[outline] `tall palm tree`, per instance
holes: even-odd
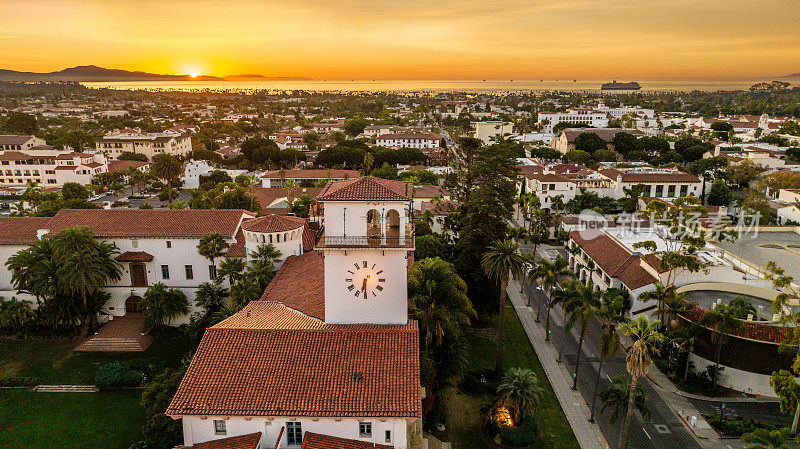
[[[214,283],[204,282],[199,285],[196,293],[195,304],[199,307],[203,308],[208,313],[213,313],[221,308],[225,302],[225,298],[229,295],[227,289],[221,285]]]
[[[143,296],[142,303],[144,310],[145,325],[150,329],[170,323],[171,320],[183,314],[188,313],[189,309],[188,301],[184,293],[178,289],[168,288],[161,281],[148,288]]]
[[[172,196],[172,183],[179,178],[182,172],[182,165],[180,161],[171,154],[160,154],[153,157],[151,166],[150,173],[160,179],[166,181],[168,190],[168,201],[171,205],[173,199]]]
[[[656,301],[657,305],[656,315],[660,326],[664,325],[663,321],[665,305],[669,299],[675,295],[675,289],[674,285],[665,286],[662,282],[658,281],[654,283],[654,289],[639,295],[638,300],[645,302],[650,301]]]
[[[602,294],[599,290],[595,290],[592,285],[584,286],[579,283],[582,286],[577,290],[578,295],[568,298],[563,307],[564,312],[567,317],[564,328],[570,329],[579,322],[581,326],[578,348],[576,358],[572,389],[577,389],[582,347],[586,332],[592,320],[598,313],[602,305],[601,300]]]
[[[640,315],[636,319],[624,322],[620,326],[620,330],[626,335],[633,339],[633,343],[626,349],[626,363],[628,371],[631,375],[631,384],[625,418],[618,446],[619,449],[627,449],[630,429],[636,399],[634,394],[637,390],[638,378],[646,375],[652,363],[652,354],[658,354],[658,345],[663,341],[664,337],[657,329],[657,321],[650,321],[647,317]]]
[[[422,260],[414,264],[408,275],[409,307],[409,315],[413,317],[418,321],[423,344],[426,348],[430,346],[439,347],[447,336],[456,338],[460,335],[461,329],[469,325],[472,318],[477,316],[467,295],[467,285],[457,274],[452,264],[437,257]]]
[[[594,414],[603,364],[605,360],[609,360],[617,355],[621,348],[621,341],[616,329],[618,324],[623,321],[625,312],[624,303],[624,298],[620,295],[607,292],[603,294],[601,304],[596,314],[596,318],[600,321],[601,325],[600,348],[600,355],[598,369],[596,377],[589,421],[594,423]]]
[[[721,352],[722,348],[729,339],[731,333],[736,332],[742,325],[740,320],[736,318],[736,310],[725,304],[716,306],[713,310],[706,311],[699,323],[702,326],[709,328],[712,332],[711,339],[715,346],[715,368],[712,380],[712,387],[717,386]]]
[[[198,253],[207,259],[215,266],[215,259],[223,255],[230,245],[220,233],[214,232],[203,236],[200,240],[197,246]]]
[[[543,394],[543,389],[540,387],[538,378],[532,370],[515,367],[510,369],[503,377],[501,382],[497,389],[498,397],[498,406],[505,407],[513,411],[513,419],[514,425],[518,425],[523,422],[526,418],[532,416],[538,407]]]
[[[545,332],[546,333],[545,340],[550,341],[550,315],[552,291],[554,286],[564,277],[570,277],[574,274],[568,268],[568,262],[560,255],[552,262],[543,258],[538,262],[536,270],[538,271],[539,278],[542,280],[542,285],[547,291],[546,323]]]
[[[76,226],[60,231],[53,239],[53,260],[56,266],[57,284],[60,290],[67,294],[80,295],[83,307],[82,311],[81,330],[88,333],[91,329],[95,311],[89,307],[89,297],[111,282],[121,279],[121,269],[119,265],[112,257],[120,252],[113,243],[106,242],[95,239],[94,233],[87,227],[80,227]]]
[[[642,384],[635,384],[634,390],[631,390],[631,384],[625,376],[620,374],[616,376],[612,379],[612,385],[603,391],[600,395],[602,402],[600,413],[602,414],[608,409],[614,411],[609,422],[613,425],[617,424],[620,417],[627,415],[630,405],[629,398],[633,396],[631,391],[635,391],[635,398],[632,406],[641,413],[645,420],[649,420],[649,410],[646,403],[647,397],[647,392],[645,388]]]
[[[14,297],[7,301],[0,297],[0,329],[6,329],[12,332],[17,332],[21,330],[25,324],[33,320],[34,314],[30,301],[21,301]]]
[[[365,175],[369,175],[371,171],[372,167],[374,163],[374,157],[372,153],[368,152],[366,152],[364,156],[363,165],[364,163],[365,171]]]
[[[246,267],[246,263],[244,259],[237,257],[227,257],[220,263],[220,267],[217,274],[216,282],[221,283],[226,277],[228,280],[230,285],[234,285],[237,280],[241,277]]]
[[[551,293],[550,308],[562,303],[562,311],[563,309],[563,304],[572,298],[580,295],[579,290],[583,287],[585,287],[581,282],[574,279],[570,279],[561,283],[561,289],[556,290]],[[568,330],[566,323],[566,311],[565,314],[565,322],[563,327],[562,325],[562,333],[558,351],[557,363],[561,363],[562,361],[563,350]]]
[[[744,448],[746,449],[789,449],[789,433],[787,429],[773,430],[761,428],[741,436],[741,441],[750,444]]]
[[[675,349],[680,353],[686,353],[686,359],[683,378],[686,379],[688,376],[690,361],[690,357],[696,343],[704,328],[695,324],[688,326],[683,326],[676,329],[670,334],[670,341],[671,347]]]
[[[505,288],[509,278],[509,274],[514,274],[520,272],[524,264],[524,258],[518,251],[520,245],[509,239],[504,240],[497,240],[488,248],[482,259],[481,264],[487,276],[497,282],[500,296],[499,301],[499,309],[495,374],[497,378],[500,378],[502,371],[502,355],[505,319],[505,314],[506,292]]]

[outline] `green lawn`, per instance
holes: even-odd
[[[0,391],[0,439],[0,447],[10,449],[36,448],[41,449],[126,449],[134,442],[142,439],[141,429],[145,418],[143,410],[139,405],[142,390],[90,393],[37,393],[22,389],[5,389]]]
[[[145,417],[139,402],[143,390],[112,391],[95,393],[38,393],[23,389],[0,389],[0,448],[50,448],[57,449],[80,448],[127,449],[131,443],[142,440],[141,430]],[[184,355],[192,349],[189,343],[182,338],[158,338],[142,353],[71,352],[82,337],[52,339],[0,339],[0,377],[15,376],[36,377],[44,384],[93,384],[97,369],[108,362],[157,357],[171,367],[179,366]]]
[[[79,337],[73,338],[45,339],[0,339],[0,377],[17,376],[36,377],[44,384],[93,384],[96,372],[99,367],[110,362],[146,358],[156,358],[164,361],[169,367],[176,367],[180,365],[182,357],[190,351],[190,345],[182,338],[157,339],[142,353],[73,352],[72,349],[83,340]]]
[[[503,360],[504,368],[521,367],[532,369],[539,379],[544,391],[539,410],[536,414],[539,431],[539,440],[530,448],[537,449],[551,448],[566,449],[581,449],[576,439],[534,350],[514,309],[510,306],[506,311],[506,323]],[[462,449],[496,447],[483,433],[481,429],[483,417],[477,410],[482,406],[491,402],[494,398],[490,396],[482,397],[474,397],[459,391],[455,388],[448,388],[445,394],[448,429],[439,435],[443,441],[451,441],[455,449]],[[470,357],[468,370],[494,369],[496,345],[493,337],[495,328],[484,328],[470,331],[466,335]]]

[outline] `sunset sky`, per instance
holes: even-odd
[[[321,79],[534,79],[545,78],[700,79],[738,79],[775,76],[800,72],[800,7],[797,0],[490,0],[373,0],[205,0],[183,1],[151,0],[1,0],[0,68],[28,71],[53,71],[77,65],[92,64],[112,68],[174,74],[197,73],[215,75],[254,73],[270,76],[300,76]]]

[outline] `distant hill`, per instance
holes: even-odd
[[[45,73],[16,71],[12,70],[0,69],[0,81],[41,81],[45,82],[60,81],[91,82],[136,81],[205,81],[268,80],[301,80],[306,78],[276,77],[264,77],[260,75],[234,75],[223,77],[209,76],[205,75],[193,77],[186,75],[174,75],[156,74],[138,71],[130,71],[104,68],[92,65],[73,67],[54,72]]]
[[[796,73],[792,74],[783,76],[783,78],[800,78],[800,73]]]

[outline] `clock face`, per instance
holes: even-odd
[[[386,279],[383,270],[376,266],[377,264],[366,261],[359,261],[352,264],[347,271],[345,281],[348,291],[353,294],[356,298],[367,299],[377,297],[385,288]]]

